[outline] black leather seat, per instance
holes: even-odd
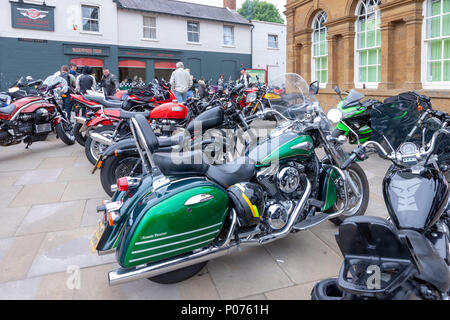
[[[217,183],[225,188],[227,188],[237,183],[242,182],[247,182],[255,175],[256,171],[256,166],[249,158],[245,157],[232,162],[227,163],[222,165],[210,165],[206,173],[206,176]]]
[[[112,100],[107,100],[100,96],[92,95],[84,95],[84,98],[91,101],[98,103],[108,108],[122,108],[124,104],[123,101]]]
[[[423,234],[413,230],[403,230],[399,232],[407,236],[422,267],[421,273],[419,273],[416,277],[433,285],[442,292],[447,292],[450,288],[450,269],[431,243]]]
[[[15,104],[9,104],[8,106],[0,108],[0,113],[5,114],[11,115],[14,111],[16,108]]]
[[[203,154],[201,150],[197,151],[183,153],[178,155],[171,153],[164,153],[158,152],[153,154],[153,158],[156,164],[160,169],[163,174],[168,175],[204,175],[208,169],[209,165],[203,160]]]
[[[142,115],[146,118],[148,118],[150,114],[150,111],[140,112],[131,112],[123,110],[120,110],[120,117],[123,119],[130,119],[135,116],[138,115]]]

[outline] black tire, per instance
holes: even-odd
[[[110,156],[103,160],[103,163],[101,168],[100,175],[101,183],[105,192],[111,197],[115,194],[111,189],[111,185],[116,183],[117,179],[124,176],[129,176],[136,162],[140,160],[139,155],[133,156],[122,156],[116,157],[114,156]],[[137,174],[140,174],[142,169],[138,168]]]
[[[311,293],[311,300],[343,300],[344,293],[342,291],[338,286],[337,283],[338,280],[335,278],[329,278],[316,283]]]
[[[73,128],[73,132],[75,139],[80,145],[84,147],[88,136],[89,135],[81,133],[80,131],[83,126],[83,125],[79,123],[75,123],[74,127]]]
[[[352,163],[347,170],[351,171],[358,176],[362,185],[362,201],[357,211],[350,215],[342,215],[336,218],[330,219],[331,222],[338,226],[347,218],[351,216],[360,216],[364,215],[367,209],[369,201],[370,193],[369,183],[368,182],[367,177],[362,168],[356,163]],[[333,207],[326,211],[331,213],[337,209]]]
[[[73,134],[73,130],[71,126],[67,124],[63,121],[61,121],[56,125],[55,129],[57,136],[67,145],[73,145],[75,142],[75,138]]]
[[[85,147],[85,153],[88,160],[94,165],[95,165],[98,159],[98,156],[94,153],[93,152],[93,148],[95,147],[95,143],[90,136],[86,138]],[[101,134],[106,132],[107,130],[111,133],[113,133],[116,127],[112,126],[104,126],[96,129],[93,132]],[[104,146],[102,147],[106,149],[109,146]]]
[[[147,279],[160,284],[172,284],[181,282],[188,279],[192,277],[201,271],[206,265],[208,261],[201,263],[170,272],[157,276]]]

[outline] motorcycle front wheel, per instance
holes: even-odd
[[[357,163],[352,163],[347,169],[352,179],[356,185],[360,194],[360,198],[356,198],[356,196],[351,194],[351,190],[352,189],[348,188],[350,202],[348,210],[346,211],[340,216],[335,218],[329,220],[336,225],[340,225],[345,219],[354,216],[360,216],[364,215],[367,209],[369,201],[370,191],[368,180],[366,175],[361,167]],[[344,205],[344,200],[342,196],[340,197],[338,191],[338,198],[334,205],[326,212],[331,213],[339,211]]]
[[[87,131],[82,132],[81,130],[83,126],[83,124],[77,123],[75,123],[73,130],[73,132],[75,139],[80,145],[84,147],[88,136],[87,133]]]
[[[72,131],[73,130],[70,124],[65,123],[64,121],[60,121],[55,127],[55,130],[58,137],[67,145],[73,145],[75,142],[75,138]]]
[[[86,156],[90,162],[94,165],[95,165],[98,159],[100,154],[108,148],[108,145],[105,145],[95,141],[89,136],[86,141],[85,146],[85,152]],[[105,126],[95,129],[93,132],[100,134],[108,138],[112,137],[113,134],[115,130],[115,126]]]

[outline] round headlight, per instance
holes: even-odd
[[[343,117],[343,113],[339,110],[334,108],[330,110],[327,115],[328,120],[334,124],[335,124],[339,123],[342,119]]]

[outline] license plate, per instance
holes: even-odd
[[[100,221],[95,232],[94,233],[90,241],[90,244],[92,252],[95,253],[96,250],[102,236],[106,229],[106,227],[102,220]]]

